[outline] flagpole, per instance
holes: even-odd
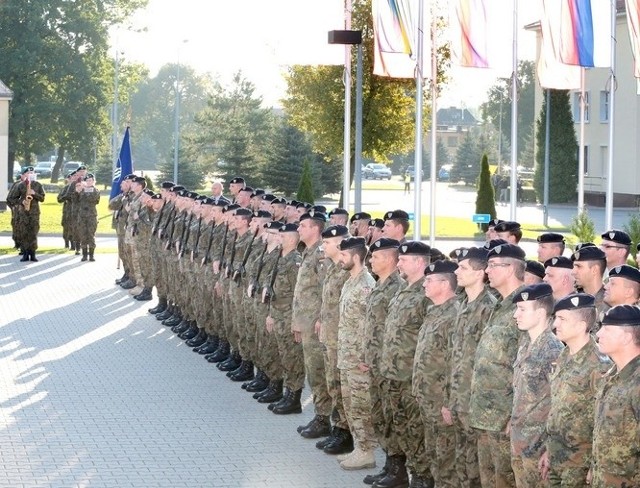
[[[437,34],[436,13],[432,9],[431,14],[431,96],[432,103],[431,106],[431,145],[430,190],[430,227],[429,231],[430,237],[430,246],[434,248],[436,233],[436,199],[437,141],[436,137],[437,131],[437,38]],[[435,10],[435,1],[432,6]]]
[[[344,139],[343,176],[343,203],[342,207],[349,211],[350,199],[350,189],[351,185],[350,176],[350,140],[351,118],[351,45],[345,44],[345,63],[343,79],[345,87],[344,124]],[[352,0],[345,0],[345,30],[351,30]]]
[[[517,100],[517,78],[518,74],[517,33],[518,26],[517,9],[517,0],[513,1],[513,37],[512,70],[512,87],[511,136],[511,168],[510,183],[511,187],[510,220],[516,221],[517,192],[517,137],[518,133],[517,126],[518,105]]]
[[[584,210],[584,184],[585,162],[585,156],[584,152],[585,146],[585,124],[586,104],[585,83],[586,69],[582,66],[580,69],[580,124],[579,147],[578,195],[578,201],[577,212],[580,213]]]
[[[423,112],[423,44],[424,34],[423,30],[424,2],[420,1],[418,9],[417,44],[416,71],[416,103],[415,136],[414,192],[414,240],[421,240],[421,211],[422,177],[422,146]]]
[[[605,212],[605,225],[606,229],[613,229],[613,185],[614,145],[614,132],[615,100],[615,94],[616,82],[615,78],[616,54],[616,24],[617,18],[616,0],[611,0],[612,15],[611,22],[611,62],[609,86],[609,125],[608,160],[609,162],[607,170],[607,186]]]

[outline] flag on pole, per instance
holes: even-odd
[[[513,16],[515,5],[513,0],[504,1],[488,0],[456,0],[450,3],[450,24],[452,58],[453,62],[461,67],[488,68],[497,70],[498,76],[505,77],[510,76],[513,70]]]
[[[542,39],[537,67],[538,80],[542,88],[568,90],[580,88],[580,67],[564,64],[559,59],[559,52],[561,21],[561,4],[556,0],[541,0],[540,5],[540,19]]]
[[[611,52],[612,34],[611,27],[612,13],[611,2],[602,0],[562,0],[561,5],[561,22],[559,59],[562,63],[590,68],[597,67],[611,67]]]
[[[418,38],[418,14],[419,6],[418,2],[424,0],[372,0],[372,10],[374,25],[374,74],[394,78],[415,78],[416,74]],[[423,27],[430,25],[430,13],[426,11],[421,28],[423,32],[427,33],[430,31]],[[427,45],[430,36],[426,34],[423,40],[423,53],[429,53],[430,49]],[[423,77],[427,78],[431,77],[431,65],[424,65]]]
[[[633,55],[635,61],[634,70],[634,76],[640,80],[640,0],[626,0],[627,21],[632,49]]]
[[[112,186],[110,195],[110,199],[112,199],[121,193],[120,184],[125,177],[133,172],[133,167],[131,154],[130,137],[130,128],[127,127],[123,138],[118,159],[115,167],[113,171]]]

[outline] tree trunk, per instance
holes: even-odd
[[[64,162],[65,146],[59,146],[57,156],[56,162],[52,170],[51,183],[57,183],[59,179],[61,169]]]

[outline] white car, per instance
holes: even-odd
[[[392,176],[392,172],[386,165],[377,163],[371,163],[366,165],[363,171],[363,176],[368,179],[385,179],[390,180]]]

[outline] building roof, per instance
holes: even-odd
[[[442,126],[473,126],[478,124],[478,120],[473,116],[469,110],[465,108],[450,107],[448,108],[442,108],[437,111],[437,125]]]
[[[12,99],[13,97],[13,93],[0,79],[0,99]]]

